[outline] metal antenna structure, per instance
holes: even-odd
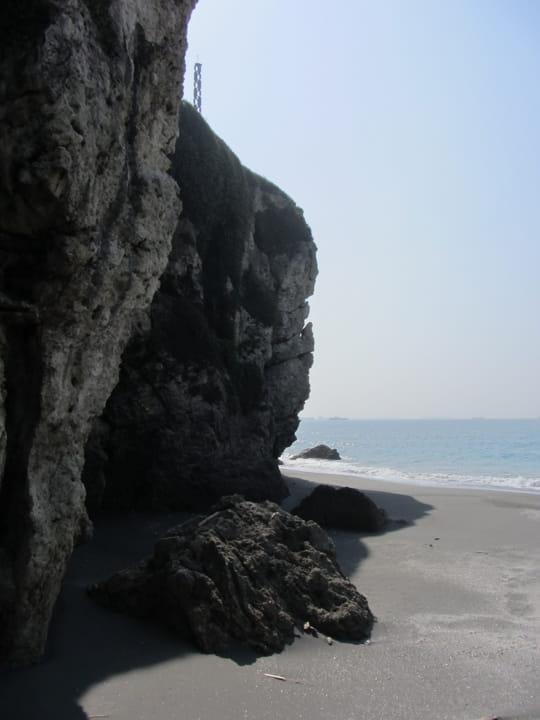
[[[198,62],[194,64],[194,87],[193,102],[194,106],[199,113],[201,113],[202,103],[202,64]]]

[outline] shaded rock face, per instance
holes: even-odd
[[[329,460],[340,460],[341,458],[339,452],[335,449],[331,448],[324,444],[320,444],[312,448],[305,450],[294,456],[292,459],[298,459],[305,458]]]
[[[305,623],[328,636],[344,640],[363,640],[369,635],[374,620],[366,599],[342,574],[337,563],[333,542],[316,523],[303,521],[270,502],[254,503],[233,495],[223,499],[208,517],[189,521],[171,530],[156,544],[153,556],[134,567],[117,573],[89,589],[90,595],[102,605],[142,618],[152,618],[166,624],[182,636],[190,635],[203,652],[223,651],[232,639],[243,641],[259,652],[268,653],[281,650],[293,637],[296,626]]]
[[[74,541],[87,525],[81,472],[88,433],[116,383],[121,356],[135,321],[141,322],[166,265],[181,207],[176,182],[168,173],[176,136],[187,24],[194,0],[155,0],[151,3],[122,0],[35,0],[29,3],[4,3],[0,27],[0,389],[2,402],[0,421],[0,664],[35,662],[43,650],[50,615]]]
[[[356,531],[376,532],[382,529],[387,522],[388,518],[385,510],[377,506],[367,495],[353,488],[345,487],[336,487],[325,485],[319,485],[290,512],[306,520],[312,520],[325,527],[337,528]]]
[[[225,493],[240,492],[250,499],[280,500],[288,493],[277,467],[277,457],[294,441],[299,413],[309,393],[308,372],[312,362],[313,339],[310,325],[305,323],[316,274],[315,245],[301,212],[281,190],[245,168],[191,106],[182,104],[179,136],[170,171],[182,189],[183,212],[174,237],[169,262],[153,301],[149,321],[141,323],[124,354],[120,380],[92,434],[87,450],[85,477],[90,507],[195,509],[209,506]]]

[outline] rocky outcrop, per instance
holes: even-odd
[[[143,618],[151,618],[167,625],[182,636],[189,635],[204,652],[222,651],[232,639],[243,641],[256,650],[265,653],[281,650],[293,637],[296,627],[310,627],[333,638],[345,640],[363,640],[370,634],[373,618],[366,599],[343,575],[337,564],[333,542],[318,525],[293,516],[271,502],[253,503],[234,496],[222,499],[209,516],[192,520],[171,530],[156,544],[153,556],[130,569],[119,572],[89,589],[91,596],[105,606]]]
[[[312,459],[335,460],[340,460],[341,458],[337,449],[331,448],[323,443],[312,448],[307,449],[292,457],[291,459]]]
[[[121,354],[136,322],[140,325],[166,265],[180,210],[177,182],[168,174],[176,137],[187,24],[194,0],[155,0],[151,3],[121,0],[36,0],[30,3],[7,2],[3,7],[0,29],[0,328],[2,410],[0,416],[0,664],[35,662],[43,650],[50,615],[73,543],[87,525],[81,476],[86,438],[117,380]]]
[[[141,323],[124,354],[120,380],[92,434],[88,447],[85,476],[90,507],[195,509],[208,506],[223,495],[238,492],[253,500],[280,500],[288,493],[278,470],[277,457],[294,441],[299,413],[309,393],[308,371],[312,361],[313,340],[310,325],[305,324],[308,308],[305,300],[312,293],[316,274],[315,245],[301,212],[280,189],[246,169],[192,107],[183,103],[180,120],[180,132],[172,162],[172,174],[182,189],[183,212],[174,237],[169,262],[153,301],[149,320]]]
[[[54,602],[74,543],[91,532],[86,507],[199,508],[234,490],[254,499],[281,499],[287,492],[277,468],[278,455],[293,441],[299,412],[308,394],[313,344],[306,299],[312,292],[316,273],[315,246],[298,207],[274,185],[246,170],[193,109],[183,106],[179,114],[187,22],[196,0],[34,0],[30,3],[7,2],[0,25],[0,404],[0,665],[30,663],[41,655]]]
[[[382,529],[388,521],[387,512],[383,509],[378,507],[367,495],[356,489],[348,487],[335,487],[327,485],[319,485],[290,512],[306,520],[312,520],[325,527],[342,529],[363,532],[376,532]]]

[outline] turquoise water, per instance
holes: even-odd
[[[360,476],[395,482],[460,487],[492,488],[540,492],[540,419],[520,420],[383,420],[307,419],[301,421],[297,434],[297,442],[283,454],[284,468]],[[321,443],[338,448],[342,461],[292,460],[292,455]]]

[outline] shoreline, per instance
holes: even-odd
[[[536,494],[540,496],[540,487],[536,488],[529,486],[522,487],[511,485],[480,483],[446,480],[442,482],[427,479],[423,480],[407,477],[403,480],[387,479],[383,477],[374,477],[347,469],[322,468],[315,466],[311,467],[294,467],[289,459],[282,460],[281,471],[284,476],[292,476],[304,474],[325,477],[336,477],[340,481],[336,484],[343,484],[342,480],[348,478],[350,482],[356,483],[359,487],[367,483],[374,483],[384,485],[388,484],[397,487],[402,486],[408,488],[432,488],[480,491]],[[403,471],[393,470],[393,474],[399,474]],[[342,461],[323,461],[330,464]],[[536,481],[536,477],[531,479]],[[438,474],[434,473],[432,477]]]
[[[98,608],[83,593],[87,584],[146,555],[161,532],[179,520],[179,514],[105,517],[96,524],[95,541],[74,551],[51,628],[47,658],[36,667],[5,673],[0,680],[0,715],[5,718],[75,720],[101,716],[117,720],[167,720],[177,717],[187,720],[272,720],[277,717],[356,720],[477,720],[481,718],[540,720],[540,689],[537,678],[540,637],[540,494],[417,486],[361,479],[355,484],[398,521],[382,532],[370,535],[330,530],[343,571],[366,597],[377,619],[369,645],[334,642],[330,647],[323,639],[300,635],[282,653],[261,657],[241,647],[223,656],[204,655],[159,628]],[[316,484],[328,482],[329,475],[287,470],[284,474],[292,493],[282,505],[288,510]],[[331,479],[337,484],[350,485],[350,477],[333,475]]]

